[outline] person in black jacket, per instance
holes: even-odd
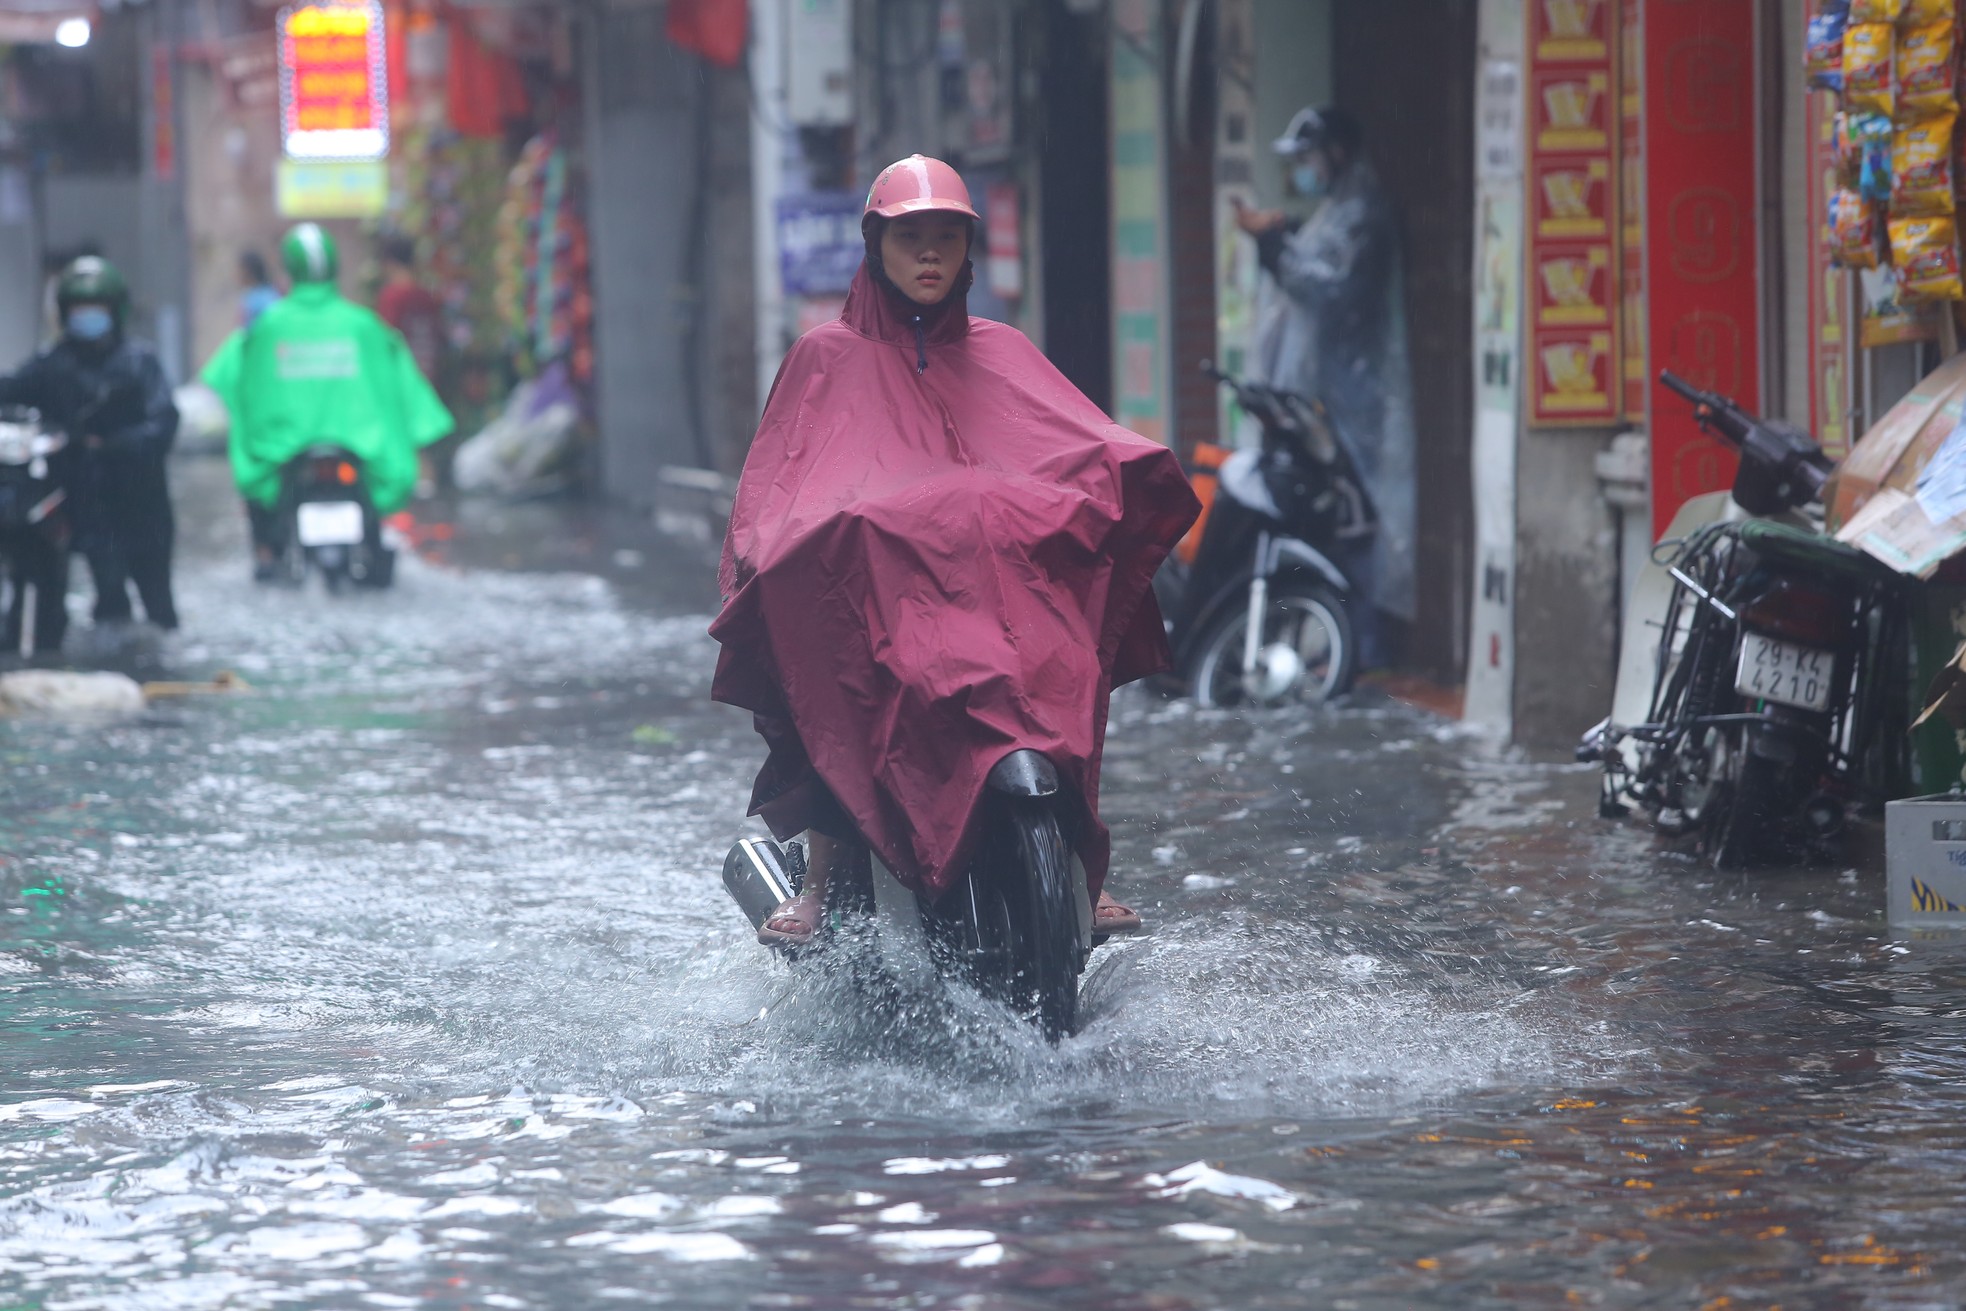
[[[30,405],[81,448],[77,487],[72,491],[82,548],[87,555],[97,591],[93,615],[98,624],[126,621],[133,617],[128,585],[134,581],[148,621],[168,631],[179,625],[170,582],[175,523],[168,490],[165,458],[176,436],[178,417],[167,378],[153,349],[125,334],[130,294],[120,271],[101,257],[84,256],[70,263],[55,289],[62,330],[60,339],[9,377],[0,378],[0,405]]]

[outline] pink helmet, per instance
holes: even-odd
[[[975,221],[980,217],[972,206],[968,190],[956,170],[941,160],[916,154],[887,166],[878,176],[870,189],[863,215],[863,227],[870,217],[892,219],[905,214],[930,211],[956,213]]]

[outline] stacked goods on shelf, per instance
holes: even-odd
[[[529,141],[507,178],[505,202],[500,214],[496,262],[499,282],[495,294],[522,376],[534,376],[551,363],[563,360],[577,384],[590,381],[593,365],[593,303],[589,285],[589,238],[572,193],[569,154],[550,131]]]
[[[505,339],[494,291],[482,272],[490,267],[495,247],[504,169],[498,142],[461,136],[453,131],[418,126],[400,134],[392,154],[392,194],[402,198],[391,220],[394,227],[415,241],[420,273],[443,305],[451,349],[465,355],[499,351]]]
[[[1924,303],[1966,301],[1957,218],[1962,170],[1959,91],[1962,43],[1959,0],[1827,0],[1809,24],[1804,58],[1811,87],[1841,96],[1833,127],[1839,189],[1830,201],[1827,240],[1834,264],[1864,273],[1865,346],[1930,335],[1930,323],[1917,312]]]

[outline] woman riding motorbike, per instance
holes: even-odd
[[[977,214],[956,171],[919,154],[887,167],[873,184],[862,220],[867,252],[840,319],[806,334],[783,363],[741,478],[721,568],[724,609],[710,630],[722,645],[713,698],[750,710],[770,750],[751,805],[781,840],[806,831],[811,855],[802,893],[783,902],[758,931],[766,944],[797,946],[813,940],[842,846],[863,840],[903,885],[933,897],[947,890],[971,852],[987,773],[1011,750],[1040,749],[1057,768],[1077,806],[1071,839],[1097,901],[1097,933],[1133,932],[1140,919],[1101,892],[1111,844],[1096,812],[1099,768],[1110,689],[1168,667],[1168,647],[1150,579],[1199,510],[1172,452],[1113,424],[1013,328],[967,315]]]

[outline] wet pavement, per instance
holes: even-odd
[[[1891,940],[1876,879],[1837,869],[1723,878],[1594,817],[1589,775],[1517,758],[1422,712],[1371,699],[1318,716],[1205,714],[1131,690],[1117,698],[1107,776],[1119,892],[1150,916],[1150,937],[1100,951],[1085,987],[1085,1030],[1055,1050],[960,991],[874,1015],[756,948],[716,878],[759,754],[744,716],[710,705],[704,550],[549,506],[473,511],[385,596],[254,591],[216,463],[184,463],[183,636],[118,657],[148,673],[245,675],[252,693],[162,703],[138,721],[0,727],[0,1307],[1066,1308],[1953,1307],[1966,1300],[1965,947]]]

